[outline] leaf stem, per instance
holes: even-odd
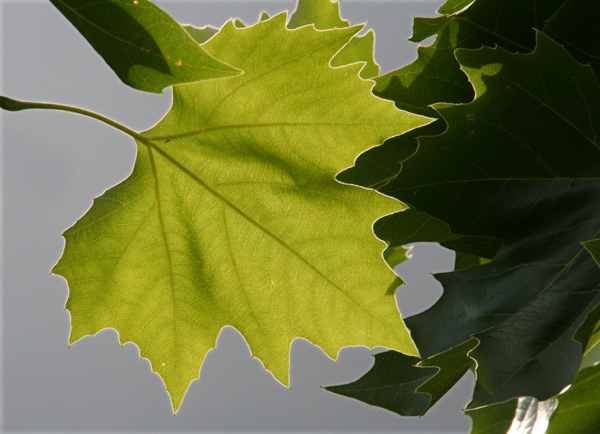
[[[73,106],[52,103],[30,102],[17,100],[2,96],[0,96],[0,108],[10,111],[18,111],[30,109],[47,109],[71,112],[98,120],[108,125],[121,131],[135,139],[147,145],[150,145],[150,140],[145,136],[111,119],[97,113],[88,110]]]

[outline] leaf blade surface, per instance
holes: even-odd
[[[180,83],[238,75],[241,71],[221,61],[205,52],[185,30],[165,12],[148,0],[110,0],[99,2],[92,2],[81,0],[51,0],[54,6],[71,22],[88,41],[125,84],[142,91],[161,93],[165,87]]]
[[[150,138],[138,142],[138,156],[132,176],[106,193],[76,225],[65,233],[66,251],[53,271],[69,280],[70,294],[67,306],[72,316],[71,342],[110,326],[119,331],[121,342],[134,341],[164,381],[176,411],[190,382],[196,378],[203,359],[223,327],[230,325],[242,332],[255,356],[285,385],[288,381],[290,343],[296,338],[309,339],[333,358],[344,345],[385,346],[416,355],[416,351],[388,289],[400,282],[381,258],[384,245],[373,236],[371,225],[377,217],[403,209],[398,201],[375,192],[335,182],[335,174],[352,163],[356,155],[390,136],[426,123],[430,120],[398,111],[390,103],[371,96],[371,84],[358,78],[359,65],[331,69],[328,61],[360,28],[320,31],[307,27],[292,31],[285,28],[285,15],[281,15],[240,30],[230,22],[204,45],[206,51],[246,71],[242,76],[175,86],[173,108],[159,124],[144,134]]]

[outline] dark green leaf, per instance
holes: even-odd
[[[379,77],[374,92],[381,97],[394,100],[397,106],[413,112],[434,116],[439,114],[428,105],[441,101],[456,103],[469,102],[474,96],[472,87],[454,56],[455,49],[461,47],[478,48],[484,45],[499,45],[515,50],[529,51],[534,45],[534,27],[541,23],[559,7],[561,0],[547,1],[533,9],[533,0],[492,0],[485,2],[477,2],[458,15],[434,18],[415,18],[412,41],[418,42],[434,34],[437,38],[431,47],[418,47],[419,58],[409,65]],[[446,129],[445,122],[441,120],[435,123],[387,141],[384,145],[366,152],[358,158],[355,166],[338,175],[338,180],[379,189],[393,195],[393,190],[384,186],[391,183],[401,169],[402,162],[417,150],[417,137],[439,135]],[[445,246],[476,257],[490,259],[498,249],[500,243],[489,238],[477,239],[473,237],[464,238],[447,230],[443,238],[435,239],[435,230],[422,240],[444,242],[452,235],[452,243]],[[391,218],[398,227],[399,236],[379,231],[380,224],[375,227],[378,236],[396,246],[406,242],[403,224],[419,225],[411,215],[404,215]],[[469,266],[460,256],[460,268]],[[430,226],[426,225],[420,231],[423,235]],[[456,5],[461,2],[448,2],[447,6]],[[462,250],[461,245],[469,247]]]
[[[467,253],[460,251],[456,251],[455,266],[455,270],[465,270],[475,266],[482,265],[486,264],[486,263],[490,262],[490,259],[481,257],[477,255]]]
[[[472,426],[470,434],[507,434],[511,426],[517,407],[517,398],[506,402],[484,407],[474,410],[470,410],[465,412],[472,420]]]
[[[422,368],[414,366],[421,360],[417,357],[412,357],[393,351],[389,351],[375,355],[375,363],[372,369],[364,376],[355,382],[343,385],[325,387],[329,391],[365,402],[371,405],[382,407],[404,416],[416,416],[424,414],[429,407],[432,398],[424,393],[416,392],[417,388],[437,373],[438,369],[432,367]]]
[[[377,81],[375,92],[378,96],[395,101],[398,107],[431,116],[435,114],[428,106],[437,102],[466,103],[474,97],[472,88],[453,54],[457,48],[475,48],[498,45],[512,51],[527,52],[533,49],[535,42],[534,28],[539,28],[556,10],[564,0],[546,0],[542,2],[535,0],[488,0],[474,2],[469,8],[457,15],[446,16],[435,18],[415,18],[412,41],[419,42],[428,37],[436,35],[436,40],[431,47],[419,47],[417,60],[411,64],[382,76]]]
[[[563,5],[548,21],[543,29],[545,33],[564,46],[573,56],[576,59],[583,63],[591,65],[597,76],[600,76],[600,32],[598,31],[600,20],[600,3],[596,0],[565,0]]]
[[[160,93],[164,88],[174,84],[238,75],[240,71],[236,68],[220,61],[203,50],[197,42],[175,21],[166,13],[148,0],[109,0],[92,2],[85,0],[50,0],[88,41],[110,66],[123,82],[137,89],[150,92]]]
[[[540,33],[537,49],[530,55],[512,54],[502,49],[459,50],[456,55],[475,88],[477,97],[472,103],[461,105],[440,104],[435,106],[449,125],[448,131],[441,136],[421,138],[419,152],[404,162],[401,174],[382,190],[449,224],[452,233],[502,239],[502,247],[490,263],[463,271],[437,275],[444,288],[444,295],[430,310],[406,320],[423,356],[429,357],[476,336],[482,343],[469,354],[477,360],[477,384],[470,408],[504,401],[519,396],[532,396],[542,400],[552,397],[574,380],[581,358],[581,347],[572,337],[591,309],[597,305],[600,269],[579,243],[597,238],[600,228],[598,221],[600,179],[600,153],[596,131],[600,130],[600,87],[591,69],[578,63],[561,47]]]
[[[473,360],[466,355],[478,343],[474,339],[433,357],[425,361],[393,351],[382,353],[375,355],[375,363],[372,369],[361,378],[355,382],[343,385],[325,387],[329,391],[342,395],[360,400],[369,404],[385,408],[404,416],[419,416],[425,414],[473,365]]]
[[[584,246],[592,256],[596,262],[600,265],[600,239],[596,239],[588,241],[587,241],[583,243]]]

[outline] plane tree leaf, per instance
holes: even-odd
[[[435,35],[435,41],[430,47],[418,47],[418,57],[413,63],[378,78],[374,93],[384,98],[394,100],[398,107],[434,116],[436,112],[428,105],[440,102],[457,103],[470,101],[473,97],[473,91],[466,75],[462,72],[453,52],[459,48],[477,49],[483,46],[493,46],[498,45],[512,52],[529,52],[534,48],[535,42],[534,28],[540,29],[543,22],[555,12],[564,0],[549,0],[542,2],[535,0],[487,0],[476,1],[467,9],[457,14],[432,18],[414,18],[412,42],[418,42]]]
[[[498,45],[513,51],[527,52],[534,48],[534,28],[539,26],[559,8],[561,1],[554,0],[532,7],[534,1],[508,0],[493,0],[484,2],[447,1],[438,12],[450,15],[436,18],[415,18],[411,41],[420,42],[431,36],[437,37],[430,47],[418,47],[418,59],[408,65],[377,78],[374,93],[380,97],[393,100],[401,108],[434,117],[440,116],[430,105],[438,102],[463,103],[471,101],[474,95],[472,87],[453,54],[457,48],[479,48],[485,45],[491,46]],[[396,177],[402,166],[403,161],[418,150],[418,137],[440,135],[447,127],[442,119],[435,123],[387,141],[383,145],[361,155],[354,166],[339,175],[338,180],[379,189],[393,195],[385,186]],[[455,234],[453,245],[444,243],[446,237],[435,240],[436,230],[426,240],[441,242],[443,246],[457,250],[457,263],[462,268],[487,261],[497,250],[498,244],[487,239],[479,240],[475,237],[467,237],[460,241],[461,237]],[[405,242],[405,232],[401,229],[406,220],[415,220],[409,213],[391,219],[399,228],[397,237],[389,238],[390,234],[376,231],[379,237],[396,246]],[[468,3],[474,3],[458,14]],[[425,232],[429,225],[424,225],[421,233]],[[466,251],[461,250],[462,245],[469,247]]]
[[[326,0],[298,0],[296,8],[290,17],[288,24],[288,28],[293,29],[312,24],[318,29],[322,30],[338,28],[345,28],[350,26],[349,21],[342,19],[340,13],[338,1]]]
[[[574,382],[569,389],[557,397],[558,403],[558,407],[551,416],[547,434],[561,434],[566,432],[574,434],[593,434],[597,433],[600,422],[600,365],[594,366],[582,369],[578,374]]]
[[[430,105],[440,102],[455,103],[467,103],[474,98],[473,88],[453,54],[457,48],[476,48],[498,45],[515,52],[528,52],[534,48],[535,38],[534,28],[539,28],[560,6],[564,0],[550,0],[539,4],[533,0],[489,0],[471,2],[447,1],[438,12],[449,15],[435,18],[414,18],[412,42],[420,42],[435,35],[435,42],[429,47],[418,46],[418,58],[412,63],[376,78],[375,94],[383,98],[393,100],[399,108],[433,117],[440,116]],[[407,152],[414,153],[417,148],[417,137],[441,134],[446,129],[445,122],[440,121],[386,142],[380,149],[376,148],[360,156],[355,166],[343,173],[344,180],[362,185],[374,185],[379,188],[397,175]],[[474,3],[458,14],[468,3]]]
[[[84,0],[51,0],[52,4],[74,25],[113,70],[122,81],[132,87],[147,92],[161,93],[164,88],[176,84],[221,77],[234,76],[242,73],[238,69],[219,60],[204,50],[183,27],[165,12],[148,0],[109,0],[92,2]]]
[[[560,44],[564,45],[575,58],[582,63],[586,64],[590,63],[597,77],[600,76],[600,35],[597,30],[600,19],[600,5],[597,1],[591,0],[565,0],[562,5],[543,27],[544,32]]]
[[[323,30],[337,28],[345,28],[350,26],[349,22],[341,18],[339,2],[335,2],[331,0],[298,0],[296,9],[290,17],[288,28],[293,29],[303,26],[313,24],[316,29]],[[331,66],[341,66],[359,62],[366,62],[360,73],[361,78],[372,78],[379,75],[379,67],[374,58],[374,32],[370,29],[364,36],[354,36],[352,40],[345,46],[341,50],[331,61]]]
[[[583,354],[586,355],[600,342],[600,306],[599,306],[589,313],[584,322],[578,330],[574,338],[581,343],[583,348]],[[591,241],[583,242],[582,244],[592,256],[596,262],[600,265],[600,239],[596,239]]]
[[[201,44],[205,42],[217,33],[219,29],[211,26],[197,27],[190,25],[182,25],[183,29],[198,43]]]
[[[472,420],[472,425],[470,434],[507,434],[510,428],[516,412],[518,399],[513,399],[506,402],[488,406],[473,410],[466,411],[465,414],[469,416]]]
[[[363,68],[360,72],[360,76],[366,79],[370,79],[379,75],[380,69],[379,65],[375,62],[374,53],[375,35],[372,29],[361,36],[355,36],[331,61],[331,66],[341,66],[357,62],[366,62]]]
[[[489,406],[474,410],[467,411],[466,414],[472,418],[473,424],[470,434],[527,434],[546,433],[550,418],[559,403],[556,399],[552,399],[545,401],[540,401],[531,397],[521,397],[506,402]]]
[[[538,401],[534,398],[524,397],[466,412],[473,419],[472,434],[538,433],[557,434],[569,433],[576,434],[596,434],[600,425],[600,364],[581,369],[572,385],[566,390],[553,399],[546,401]]]
[[[450,15],[458,12],[464,9],[468,6],[473,3],[474,0],[447,0],[437,11],[437,13],[445,15]]]
[[[544,2],[541,8],[533,8],[531,2],[474,2],[460,14],[432,19],[416,19],[412,41],[420,41],[435,34],[436,39],[432,47],[419,47],[419,58],[412,64],[377,79],[376,94],[395,101],[397,106],[430,115],[435,109],[427,106],[438,101],[465,103],[474,97],[473,88],[455,55],[457,47],[478,48],[485,45],[497,45],[513,52],[527,52],[535,47],[535,28],[551,28],[554,33],[570,34],[566,30],[577,17],[566,18],[565,10],[577,10],[578,14],[584,13],[584,7],[572,4],[570,9],[565,9],[567,1]],[[404,167],[412,161],[417,163],[429,136],[441,135],[446,128],[446,122],[457,121],[463,130],[463,137],[455,135],[443,142],[449,154],[464,155],[469,161],[476,148],[465,145],[459,150],[450,146],[451,139],[461,142],[476,130],[464,125],[466,120],[472,125],[480,117],[474,112],[451,118],[444,118],[437,122],[388,141],[382,146],[360,155],[355,166],[338,175],[339,180],[377,188],[386,194],[399,198],[409,205],[417,205],[413,198],[418,189],[402,190],[406,177],[418,170],[422,173],[434,173],[439,169],[441,179],[449,170],[464,171],[463,159],[440,157],[435,166],[428,162],[408,173]],[[474,276],[479,265],[487,264],[496,254],[504,240],[493,232],[460,230],[460,219],[464,212],[463,204],[441,200],[437,209],[447,206],[448,210],[437,214],[422,206],[381,219],[375,226],[376,235],[390,243],[390,248],[399,249],[406,242],[435,241],[456,251],[456,270],[472,270],[464,275],[453,274],[453,285],[457,294],[462,280],[480,279]],[[444,316],[445,309],[440,308],[429,316],[439,318],[431,325],[416,318],[408,318],[408,324],[427,358],[469,338],[470,334],[466,333],[458,339],[428,350],[429,339],[418,339],[420,327],[429,328],[428,336],[433,335],[435,329],[448,330],[446,324],[453,322],[455,313]],[[586,352],[597,342],[598,314],[591,313],[586,316],[589,307],[581,310],[569,334],[576,340],[581,342]],[[433,200],[453,197],[452,183],[442,190],[441,186],[420,189],[421,194]],[[546,126],[548,120],[522,115],[532,127]],[[571,354],[569,371],[571,382],[577,369],[579,356]],[[485,209],[491,201],[474,202],[465,189],[464,202]],[[469,311],[480,312],[474,282]],[[500,140],[510,144],[516,138],[503,136],[497,142],[496,148],[501,149]],[[502,110],[511,110],[510,105],[520,105],[520,99],[505,103]],[[488,118],[504,113],[489,106]],[[446,224],[447,212],[454,211],[454,224]],[[573,55],[578,49],[577,43],[566,46]],[[545,396],[557,393],[561,387],[558,383]],[[597,114],[583,115],[593,123],[597,121]],[[566,338],[564,345],[573,348],[578,344]],[[584,327],[574,336],[574,332],[585,317]],[[527,67],[522,68],[521,75],[532,75],[535,69],[526,72]],[[587,26],[582,32],[592,33],[596,26]],[[589,289],[596,277],[590,276],[587,280]],[[523,170],[529,164],[527,159],[522,159]],[[508,166],[520,157],[503,162]],[[438,337],[440,342],[447,338],[442,332]],[[416,228],[414,232],[404,231],[404,227]],[[562,379],[563,387],[569,380],[565,375]],[[563,86],[553,81],[546,86]],[[588,101],[595,107],[594,97],[589,97]],[[548,312],[547,322],[551,321],[552,313]],[[595,82],[588,72],[588,82]],[[570,89],[575,94],[579,93],[576,87]],[[546,72],[538,69],[541,76],[545,76]],[[429,157],[435,152],[432,144]],[[520,396],[516,389],[511,396]],[[457,302],[456,311],[463,309]],[[458,313],[459,318],[470,313]],[[439,143],[433,137],[430,143]],[[593,16],[595,11],[590,9],[589,14]],[[480,330],[486,328],[482,321]],[[457,324],[456,332],[463,326]],[[569,58],[569,65],[576,64]],[[502,60],[496,64],[504,65]]]
[[[352,383],[342,385],[325,387],[329,391],[387,409],[403,416],[422,416],[475,364],[466,354],[477,344],[475,338],[445,352],[434,356],[426,360],[392,351],[376,354],[373,368],[361,378]]]
[[[233,326],[244,335],[253,353],[281,383],[288,384],[290,343],[300,337],[316,344],[334,359],[341,348],[349,345],[384,346],[413,356],[418,353],[401,319],[392,292],[400,281],[380,257],[385,244],[373,237],[372,224],[377,218],[403,209],[402,203],[374,191],[337,182],[334,174],[353,164],[356,155],[392,136],[428,123],[430,119],[397,110],[392,104],[371,94],[372,83],[358,78],[359,64],[332,69],[328,62],[362,27],[317,31],[312,25],[288,31],[283,14],[240,30],[231,21],[203,45],[205,51],[245,71],[241,76],[174,86],[173,107],[161,122],[137,138],[137,159],[131,176],[96,199],[87,214],[65,233],[65,252],[53,271],[67,279],[70,290],[67,307],[72,317],[70,343],[109,327],[118,330],[121,342],[135,342],[165,383],[176,410],[223,326]]]
[[[581,342],[584,356],[592,350],[600,340],[600,306],[589,313],[584,322],[580,327],[575,335],[575,339],[580,342]]]
[[[587,241],[583,243],[584,246],[592,256],[596,262],[600,265],[600,239],[595,239],[593,240]]]
[[[469,355],[477,361],[477,383],[471,408],[503,401],[520,396],[531,396],[544,401],[573,381],[581,359],[581,346],[571,338],[597,302],[600,277],[598,266],[580,243],[598,237],[598,165],[600,157],[596,132],[600,127],[600,88],[591,68],[578,63],[560,46],[540,32],[536,50],[528,55],[512,54],[501,48],[457,51],[456,56],[474,86],[477,97],[472,103],[459,105],[439,104],[435,106],[450,127],[443,135],[419,139],[420,151],[403,162],[402,173],[385,188],[410,205],[447,223],[454,233],[499,238],[503,244],[492,262],[463,271],[437,275],[444,288],[444,294],[432,308],[406,321],[423,356],[429,357],[476,336],[481,342]]]

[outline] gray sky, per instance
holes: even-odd
[[[422,419],[407,418],[323,391],[319,386],[353,381],[367,371],[374,361],[366,348],[343,349],[337,364],[307,341],[297,341],[292,345],[291,390],[280,385],[250,354],[244,339],[232,328],[225,329],[202,367],[201,379],[193,383],[175,419],[161,379],[150,372],[149,363],[140,359],[137,347],[131,344],[121,347],[114,331],[104,331],[93,337],[86,337],[68,349],[69,316],[64,307],[68,291],[65,280],[48,272],[62,253],[63,240],[60,234],[86,212],[94,198],[130,174],[136,149],[130,138],[102,124],[70,114],[32,111],[0,114],[2,121],[2,426],[4,431],[110,432],[145,431],[334,431],[467,432],[471,423],[460,411],[469,398],[473,378],[467,377]],[[122,84],[77,31],[47,2],[0,1],[2,16],[2,94],[16,98],[72,104],[94,110],[139,131],[154,125],[170,107],[170,94],[156,95],[135,91]],[[412,15],[431,16],[442,2],[421,0],[388,2],[343,2],[342,15],[354,23],[367,21],[377,34],[377,57],[385,72],[410,62],[416,55],[416,45],[405,41],[410,35]],[[454,255],[434,245],[417,245],[413,251],[413,259],[397,270],[408,283],[397,292],[403,315],[413,314],[431,305],[442,290],[429,273],[451,270]],[[255,21],[263,9],[272,14],[295,6],[293,1],[249,1],[157,2],[181,22],[219,26],[234,14],[249,24]]]

